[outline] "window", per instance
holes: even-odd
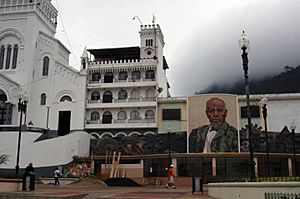
[[[102,123],[105,124],[111,124],[112,122],[112,113],[108,111],[107,111],[103,113]]]
[[[141,79],[141,75],[140,71],[133,71],[132,74],[132,79],[133,81],[140,80]]]
[[[163,120],[181,120],[181,109],[163,109]]]
[[[259,106],[250,106],[250,109],[251,117],[254,117],[259,118],[260,116],[260,110]],[[247,107],[241,107],[241,118],[247,118]]]
[[[136,89],[135,89],[131,91],[131,99],[139,99],[140,97],[140,91]]]
[[[72,100],[73,99],[69,96],[66,95],[64,96],[60,99],[60,102],[71,102]]]
[[[147,112],[146,110],[145,117],[147,119],[154,119],[155,117],[154,111],[150,110],[148,110]]]
[[[130,119],[133,120],[140,120],[140,113],[137,111],[135,110],[131,112],[130,115]]]
[[[127,99],[127,92],[124,90],[120,90],[118,94],[118,99],[122,100],[123,99]]]
[[[146,89],[145,96],[147,98],[151,98],[155,97],[154,90],[155,89],[148,89],[147,91]]]
[[[113,81],[113,73],[109,72],[105,74],[104,77],[104,83],[112,83]]]
[[[4,63],[5,51],[5,47],[3,44],[0,48],[0,70],[3,69]]]
[[[128,75],[127,72],[124,71],[119,73],[119,78],[118,76],[119,80],[127,80]]]
[[[91,119],[92,121],[96,121],[100,119],[100,114],[99,113],[95,111],[96,112],[92,112],[91,115]]]
[[[42,92],[41,97],[40,105],[46,105],[46,95],[47,94],[43,93]]]
[[[105,91],[103,95],[103,103],[112,103],[112,97],[113,99],[112,95],[112,92],[110,91]]]
[[[155,78],[155,74],[154,70],[149,70],[147,71],[146,72],[145,77],[146,79],[150,79],[154,80]]]
[[[5,69],[9,69],[10,65],[11,57],[11,49],[12,51],[11,45],[8,45],[7,50],[6,58],[6,62]]]
[[[119,113],[118,111],[117,119],[120,120],[126,120],[127,118],[127,113],[124,111],[120,111]]]
[[[99,100],[100,98],[100,93],[98,91],[94,91],[91,95],[91,100]]]
[[[146,46],[153,46],[153,39],[147,39],[146,42]]]
[[[48,76],[49,64],[49,57],[47,56],[45,56],[43,60],[42,77],[43,76]]]
[[[18,50],[18,45],[15,45],[13,51],[13,56],[12,65],[12,69],[15,69],[17,65]]]
[[[101,74],[99,73],[93,73],[92,76],[92,81],[99,81],[101,78]]]

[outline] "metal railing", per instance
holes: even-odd
[[[300,193],[291,193],[279,192],[281,193],[273,192],[267,192],[269,193],[265,193],[265,199],[300,199]]]
[[[155,102],[156,100],[156,98],[154,97],[148,97],[144,98],[134,98],[118,99],[112,99],[112,102],[103,102],[103,99],[94,100],[90,99],[88,99],[88,104],[105,103],[119,103],[136,102]]]
[[[156,119],[154,118],[151,118],[147,119],[137,119],[139,120],[127,119],[123,120],[117,119],[113,119],[110,124],[145,124],[156,123]],[[86,124],[103,124],[102,120],[98,119],[100,120],[86,120]]]
[[[113,79],[113,81],[111,82],[105,82],[104,79],[94,80],[90,80],[88,81],[90,85],[91,84],[99,84],[106,83],[104,84],[109,83],[116,83],[131,82],[150,82],[154,81],[153,82],[157,80],[155,78],[151,79],[141,78],[135,79],[137,78],[128,78],[126,79]]]

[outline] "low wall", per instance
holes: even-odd
[[[215,198],[220,199],[254,199],[252,198],[259,199],[265,199],[265,198],[264,194],[270,192],[278,193],[282,192],[287,193],[300,193],[300,182],[238,182],[234,183],[209,183],[208,186],[208,195]]]
[[[22,179],[0,179],[0,192],[10,192],[21,191],[22,189]]]

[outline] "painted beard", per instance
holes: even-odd
[[[215,130],[219,130],[221,128],[222,124],[222,118],[220,117],[212,117],[210,121],[212,126],[212,129]]]

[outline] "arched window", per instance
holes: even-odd
[[[118,111],[117,119],[120,120],[126,120],[127,118],[127,113],[124,111],[120,111],[119,113]]]
[[[139,99],[140,97],[140,91],[137,89],[133,89],[135,90],[132,90],[130,95],[131,99]]]
[[[155,94],[154,89],[148,89],[147,91],[146,89],[145,96],[147,98],[154,98],[155,96]]]
[[[107,72],[104,76],[104,83],[112,83],[113,81],[113,73],[111,72]]]
[[[92,92],[91,96],[91,100],[99,100],[100,98],[100,93],[97,91],[93,91],[95,92]]]
[[[140,117],[140,113],[137,111],[135,110],[131,112],[130,115],[130,120],[140,120],[141,118]]]
[[[71,102],[72,100],[72,98],[70,96],[66,95],[64,96],[60,99],[60,102]]]
[[[100,119],[100,114],[97,112],[95,111],[91,113],[91,119],[92,121],[96,121]]]
[[[7,47],[6,62],[5,69],[9,69],[10,65],[11,57],[11,52],[12,48],[11,45],[8,45]]]
[[[18,50],[18,45],[15,45],[13,51],[12,67],[12,69],[15,69],[17,65]]]
[[[112,103],[112,97],[113,99],[112,95],[112,92],[110,91],[105,91],[103,95],[103,103]]]
[[[140,80],[141,79],[141,75],[140,71],[133,71],[132,74],[132,80],[135,81]]]
[[[41,97],[40,105],[46,105],[46,95],[47,94],[43,93],[42,92]]]
[[[101,78],[101,74],[99,73],[93,73],[92,76],[92,81],[99,81]]]
[[[49,57],[47,56],[46,55],[43,59],[43,65],[42,72],[42,76],[48,76],[49,64]]]
[[[149,79],[154,80],[155,78],[155,74],[154,70],[147,70],[145,74],[145,79]]]
[[[127,72],[125,71],[123,71],[119,73],[119,75],[118,79],[121,80],[127,80],[128,76]]]
[[[118,98],[119,100],[123,100],[127,99],[127,91],[123,90],[120,90],[118,94]]]
[[[145,119],[154,119],[155,117],[154,111],[150,110],[149,110],[145,112]]]
[[[102,122],[104,124],[111,124],[112,122],[112,113],[108,111],[107,111],[103,113]]]
[[[0,70],[3,69],[4,63],[5,51],[5,47],[3,44],[0,48]]]

